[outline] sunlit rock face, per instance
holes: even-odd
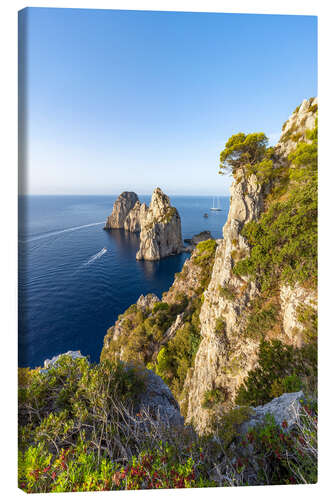
[[[124,224],[125,220],[129,213],[138,201],[138,196],[133,192],[128,192],[124,191],[126,192],[121,193],[115,202],[113,208],[111,215],[107,217],[107,220],[104,229],[120,229],[124,228]]]
[[[183,251],[183,244],[181,230],[181,222],[180,217],[176,208],[171,206],[169,198],[160,188],[156,188],[153,193],[149,208],[141,222],[140,247],[136,255],[136,260],[143,260],[154,261],[172,255],[177,254]]]

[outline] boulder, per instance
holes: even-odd
[[[286,429],[289,429],[293,427],[297,420],[297,416],[300,405],[300,400],[304,399],[304,395],[302,391],[292,393],[286,393],[279,397],[275,398],[267,404],[253,408],[252,407],[253,412],[250,419],[242,424],[240,428],[240,434],[247,433],[249,429],[265,422],[266,415],[270,414],[274,417],[276,424],[280,425],[283,429],[282,423],[285,422],[287,423]]]
[[[113,208],[111,215],[107,217],[107,220],[104,229],[120,229],[124,228],[124,224],[125,220],[129,213],[138,201],[138,196],[133,192],[122,192],[119,196],[115,202]]]
[[[143,392],[139,397],[136,409],[137,412],[147,411],[151,417],[169,426],[182,427],[184,424],[184,418],[181,416],[179,406],[171,391],[162,379],[152,371],[147,369],[143,369],[143,375],[145,382],[145,388]]]

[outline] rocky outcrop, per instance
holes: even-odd
[[[124,364],[125,368],[134,368],[139,376],[144,382],[144,390],[139,395],[134,408],[135,412],[146,413],[151,417],[164,425],[176,427],[183,426],[184,420],[180,413],[179,406],[176,400],[168,387],[160,377],[150,370],[129,363]],[[44,369],[40,370],[43,373],[47,373],[51,368],[56,366],[60,359],[66,356],[74,360],[84,358],[80,351],[69,351],[55,356],[50,360],[48,359],[44,361]]]
[[[115,202],[113,208],[111,215],[107,217],[107,220],[104,229],[120,229],[124,228],[124,224],[125,220],[129,213],[133,208],[138,201],[138,196],[133,192],[126,192],[121,193]]]
[[[141,232],[141,226],[146,217],[148,211],[148,207],[145,203],[141,204],[138,200],[133,208],[129,212],[124,222],[124,230],[131,232]]]
[[[211,232],[206,230],[199,233],[188,239],[184,239],[184,242],[189,244],[193,246],[197,245],[199,242],[208,240],[209,239],[213,239],[211,233]]]
[[[170,201],[168,196],[164,194],[160,188],[156,188],[153,193],[150,205],[145,217],[141,224],[140,243],[140,247],[136,256],[136,260],[146,260],[153,261],[182,252],[183,248],[181,229],[181,222],[180,217],[176,208],[171,206]]]
[[[143,375],[145,383],[145,390],[140,394],[137,406],[135,411],[142,412],[147,411],[150,416],[157,419],[165,425],[179,427],[184,425],[184,419],[181,415],[178,403],[170,390],[163,380],[151,370],[145,369]]]
[[[207,431],[211,418],[211,411],[202,407],[205,395],[216,388],[224,397],[219,406],[226,411],[233,406],[237,390],[247,376],[248,372],[256,366],[259,343],[259,339],[254,339],[242,334],[245,330],[250,303],[260,294],[255,282],[245,277],[241,278],[233,274],[232,269],[235,262],[249,255],[250,249],[244,237],[240,234],[243,227],[247,222],[258,220],[265,209],[265,200],[269,186],[263,189],[255,175],[246,176],[240,169],[234,173],[234,180],[231,187],[230,207],[227,221],[223,229],[223,239],[218,242],[211,279],[207,290],[204,294],[204,301],[200,314],[202,340],[196,355],[194,367],[188,374],[185,383],[188,393],[187,423],[192,422],[199,433]],[[315,126],[316,99],[303,102],[286,123],[280,140],[275,149],[274,161],[278,165],[288,162],[287,156],[297,145],[294,135],[299,140],[306,136],[305,129]],[[314,299],[308,291],[297,287],[293,288],[282,286],[281,291],[281,314],[280,319],[284,330],[283,335],[287,342],[295,346],[299,345],[302,327],[297,320],[297,309],[299,304],[306,299],[310,303]],[[285,138],[286,132],[291,131]],[[298,333],[294,335],[297,327]]]
[[[154,304],[160,301],[158,297],[158,296],[153,293],[150,293],[145,296],[141,295],[137,301],[137,305],[141,310],[145,311],[153,308]]]
[[[282,285],[280,289],[280,300],[282,320],[284,333],[291,344],[301,347],[304,342],[303,334],[302,334],[304,327],[299,320],[299,316],[300,308],[307,306],[317,310],[317,293],[312,290],[304,288],[298,285],[293,287],[289,285]]]
[[[46,359],[44,362],[44,367],[40,371],[41,373],[45,373],[52,368],[56,366],[59,361],[63,356],[67,356],[74,360],[86,357],[82,355],[80,351],[68,351],[68,352],[60,354],[55,356],[50,359]]]
[[[258,344],[250,340],[245,341],[239,334],[244,326],[244,313],[251,299],[255,297],[258,292],[256,285],[238,277],[232,273],[232,267],[235,259],[244,257],[250,252],[246,241],[239,233],[246,222],[258,219],[263,209],[263,202],[264,194],[254,175],[247,180],[241,172],[237,172],[237,178],[231,186],[231,201],[228,218],[223,230],[223,240],[219,240],[216,252],[212,275],[208,288],[204,295],[204,302],[201,309],[200,316],[202,340],[196,356],[194,368],[189,386],[187,421],[194,423],[198,431],[205,431],[209,426],[210,412],[202,408],[205,392],[215,389],[219,389],[229,395],[227,399],[231,403],[237,387],[240,385],[248,370],[252,368],[255,362]],[[224,289],[228,292],[223,294]]]
[[[301,401],[304,399],[304,395],[302,391],[292,393],[286,393],[264,405],[252,408],[251,418],[245,422],[240,427],[240,433],[243,434],[247,433],[249,429],[265,423],[265,419],[267,415],[273,416],[276,424],[280,426],[282,430],[287,429],[290,431],[298,420],[298,416],[301,405]]]
[[[297,141],[303,141],[308,142],[308,138],[306,136],[306,130],[315,128],[316,117],[318,105],[318,98],[312,98],[310,99],[304,99],[301,105],[297,107],[288,120],[284,123],[280,139],[275,148],[277,154],[281,157],[287,157],[295,148]]]

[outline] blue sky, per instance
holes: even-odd
[[[200,194],[227,195],[231,179],[218,175],[219,154],[230,135],[239,132],[263,131],[276,143],[282,124],[302,100],[317,94],[317,18],[310,16],[290,16],[95,10],[30,8],[20,12],[19,24],[25,46],[24,77],[26,105],[25,118],[27,145],[24,149],[26,178],[25,189],[30,194],[116,194],[126,189],[148,194],[158,185],[169,194]]]

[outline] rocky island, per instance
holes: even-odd
[[[136,260],[145,260],[154,261],[168,256],[177,254],[183,252],[183,246],[181,228],[181,220],[178,212],[176,208],[171,206],[169,198],[160,188],[156,188],[153,193],[150,205],[141,224],[140,243],[140,247],[136,255]]]
[[[106,223],[104,229],[108,230],[113,229],[123,229],[124,227],[125,220],[129,213],[138,201],[138,196],[133,192],[122,192],[119,196],[115,202],[111,215],[107,217]]]
[[[145,202],[141,204],[135,192],[124,192],[119,196],[114,204],[112,213],[107,219],[104,229],[108,230],[115,229],[123,229],[130,232],[140,232],[140,247],[136,255],[136,260],[145,260],[154,261],[171,255],[175,255],[184,251],[184,246],[182,241],[181,224],[181,220],[178,212],[176,208],[171,206],[169,197],[158,187],[153,191],[151,202],[148,208]]]

